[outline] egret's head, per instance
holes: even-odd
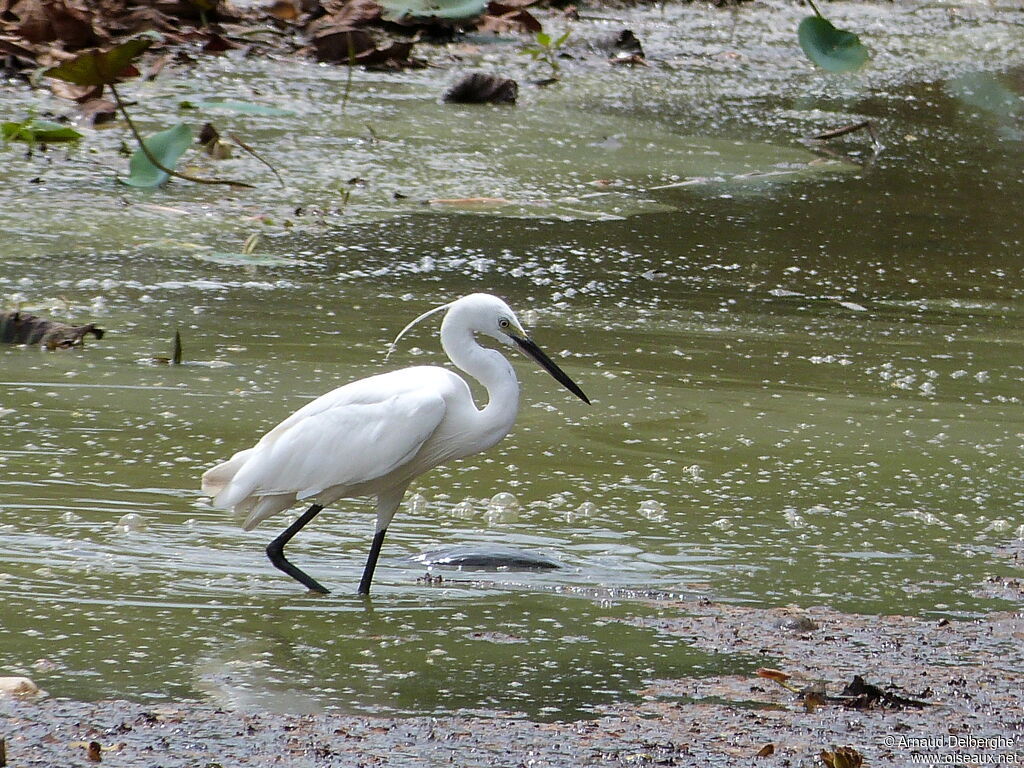
[[[497,297],[483,293],[476,293],[464,297],[452,303],[442,325],[449,323],[458,323],[475,333],[481,333],[489,336],[510,347],[519,338],[526,338],[527,334],[507,303]]]
[[[552,375],[555,379],[583,401],[590,402],[581,389],[529,337],[511,309],[504,301],[488,294],[479,293],[467,296],[452,303],[442,326],[450,321],[455,322],[463,322],[473,331],[489,335],[506,345],[515,344],[524,354],[532,359]]]
[[[421,320],[437,312],[447,310],[441,328],[443,345],[447,330],[457,335],[464,332],[485,334],[508,346],[515,345],[548,372],[560,383],[585,402],[590,402],[586,395],[529,337],[512,310],[503,300],[485,293],[475,293],[430,310],[409,323],[399,334],[392,346],[392,350],[406,332]]]

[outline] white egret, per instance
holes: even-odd
[[[412,321],[399,334],[394,344],[416,323],[435,312],[447,310],[440,329],[441,346],[454,365],[477,380],[487,389],[488,403],[478,409],[466,381],[452,371],[436,366],[411,367],[355,381],[325,394],[295,412],[261,438],[257,444],[203,473],[202,489],[218,508],[232,509],[245,515],[243,527],[249,531],[266,519],[304,500],[313,504],[266,548],[273,565],[316,592],[327,594],[328,590],[285,558],[284,546],[324,508],[343,498],[376,496],[376,530],[357,593],[367,595],[385,534],[412,479],[436,466],[489,449],[511,430],[519,407],[519,385],[513,368],[501,352],[478,344],[475,334],[483,334],[509,346],[515,344],[578,398],[590,403],[583,391],[529,338],[505,301],[479,292],[431,310]]]

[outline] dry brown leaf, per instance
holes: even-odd
[[[791,677],[791,675],[776,669],[770,668],[758,668],[755,673],[760,677],[772,680],[778,682],[783,682],[788,681]]]
[[[9,13],[18,19],[13,29],[25,40],[32,43],[59,41],[67,48],[74,49],[98,45],[110,37],[100,33],[94,28],[93,15],[82,0],[20,0],[9,9]]]
[[[115,103],[106,99],[98,98],[84,102],[79,105],[78,110],[80,117],[80,123],[86,125],[95,125],[109,122],[115,119],[117,110]]]
[[[478,31],[499,34],[511,32],[523,32],[536,33],[542,31],[543,27],[539,21],[528,11],[511,3],[493,0],[488,5],[486,14],[477,25]]]
[[[282,21],[292,22],[298,19],[301,14],[301,10],[296,0],[277,0],[273,4],[266,9],[270,15]]]
[[[81,104],[101,98],[104,90],[104,86],[83,86],[77,85],[61,80],[51,79],[49,84],[52,91],[58,97],[75,101]]]

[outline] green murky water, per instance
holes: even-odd
[[[599,59],[565,64],[568,86],[525,92],[515,111],[443,107],[437,73],[357,74],[347,105],[343,70],[270,61],[204,60],[200,78],[174,71],[133,94],[152,101],[154,126],[175,119],[179,101],[216,96],[287,106],[301,118],[210,115],[275,158],[289,186],[282,191],[251,158],[232,159],[220,171],[259,184],[245,194],[177,185],[147,194],[112,182],[119,131],[91,133],[80,148],[27,156],[8,146],[0,176],[0,301],[61,319],[95,320],[110,333],[79,354],[0,348],[0,656],[4,670],[28,673],[54,695],[211,698],[235,705],[376,712],[511,711],[542,719],[585,716],[656,677],[750,669],[751,659],[705,655],[624,621],[663,609],[629,601],[647,590],[775,605],[827,603],[851,611],[967,616],[1006,606],[983,591],[986,575],[1015,575],[1024,530],[1024,284],[1019,200],[1024,183],[1019,10],[937,5],[903,9],[900,31],[881,41],[891,6],[842,9],[844,21],[874,34],[876,66],[846,80],[814,73],[788,49],[796,12],[776,7],[758,15],[668,8],[666,18],[618,13],[580,27],[578,48],[628,23],[644,41],[653,66],[639,72],[605,68]],[[314,599],[270,566],[261,551],[286,518],[247,534],[197,494],[201,470],[245,446],[308,399],[350,379],[405,365],[443,361],[431,328],[419,329],[387,364],[382,354],[398,329],[427,307],[476,289],[502,294],[595,402],[589,409],[519,360],[525,403],[515,432],[492,453],[423,476],[389,533],[370,606],[352,597],[372,531],[372,508],[351,501],[323,515],[292,544],[292,557],[335,593]],[[559,560],[565,568],[548,573],[451,573],[440,586],[422,584],[415,554],[453,544],[518,546]],[[846,159],[819,159],[796,140],[810,131],[866,116],[876,120],[886,149],[873,160],[865,137],[838,144]],[[13,84],[0,93],[3,110],[18,116],[40,97]],[[187,365],[158,365],[180,328]],[[510,55],[501,47],[462,54],[485,66]],[[262,232],[254,259],[239,253],[247,235]],[[496,493],[513,493],[517,508],[488,505]],[[468,206],[433,200],[491,198]]]

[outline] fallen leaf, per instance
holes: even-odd
[[[223,53],[227,51],[237,49],[243,46],[230,40],[217,33],[211,33],[207,36],[207,40],[202,49],[203,53],[214,54]]]
[[[758,668],[756,671],[757,676],[779,682],[784,682],[790,679],[791,675],[776,669],[770,668]]]
[[[823,763],[829,768],[860,768],[863,764],[863,756],[853,747],[845,746],[832,749],[835,751],[830,752],[823,749],[819,756]]]
[[[276,0],[270,7],[266,9],[269,14],[282,21],[294,21],[299,18],[301,11],[298,3],[293,0]]]
[[[510,32],[525,32],[533,34],[542,31],[543,27],[534,15],[523,8],[510,3],[491,0],[487,7],[487,12],[477,25],[477,30],[481,32],[490,32],[496,34],[504,34]]]
[[[101,97],[105,86],[103,84],[95,85],[77,85],[61,80],[55,80],[50,83],[51,91],[58,97],[75,101],[81,104]]]
[[[318,61],[344,63],[355,61],[358,55],[375,49],[375,45],[369,33],[350,24],[341,24],[320,30],[313,38],[313,43]]]
[[[116,105],[112,101],[105,99],[93,99],[79,105],[78,110],[80,125],[94,126],[112,121],[116,116]]]
[[[0,312],[0,342],[16,344],[33,345],[39,344],[51,350],[83,346],[85,336],[90,334],[101,340],[105,332],[92,323],[81,326],[72,326],[22,312]],[[0,678],[0,691],[21,695],[37,693],[39,689],[30,679],[22,677]]]
[[[21,0],[10,7],[8,13],[19,19],[13,26],[14,31],[22,38],[32,43],[59,41],[68,49],[77,49],[100,44],[109,38],[105,35],[101,35],[94,26],[92,13],[83,0]]]
[[[307,34],[314,37],[324,29],[332,27],[353,27],[365,25],[380,20],[383,12],[382,7],[374,0],[350,0],[337,9],[325,16],[310,23],[305,30]]]

